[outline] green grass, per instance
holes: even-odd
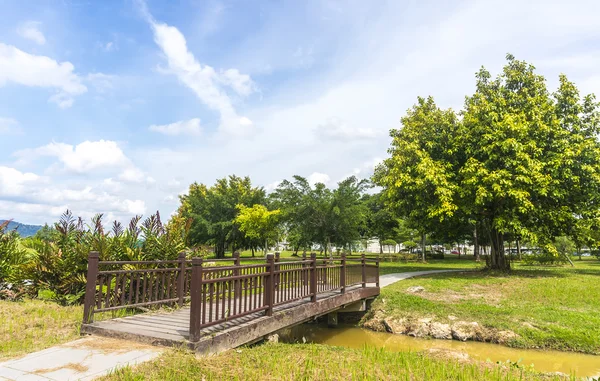
[[[382,260],[380,263],[380,275],[395,273],[434,270],[457,269],[475,269],[482,268],[486,264],[483,262],[476,262],[470,257],[472,259],[462,259],[450,258],[442,260],[429,260],[425,263],[418,262],[389,262]]]
[[[21,355],[43,349],[75,339],[79,336],[79,329],[83,314],[82,306],[62,307],[52,302],[46,302],[38,300],[25,300],[20,302],[0,301],[0,360]]]
[[[461,380],[465,381],[494,380],[510,381],[515,380],[533,380],[540,379],[541,375],[509,366],[499,366],[495,364],[463,363],[448,359],[436,359],[419,353],[409,352],[390,352],[375,348],[352,349],[312,344],[268,344],[255,347],[232,350],[219,355],[199,358],[184,350],[171,350],[152,362],[142,364],[134,368],[124,368],[111,375],[104,377],[100,381],[169,380],[353,380]],[[543,376],[545,380],[560,379]]]
[[[450,323],[448,316],[455,316],[460,320],[477,322],[485,327],[500,330],[510,330],[521,336],[508,344],[516,347],[553,349],[600,354],[600,262],[595,259],[575,261],[575,266],[550,267],[517,265],[511,273],[496,273],[483,271],[462,273],[439,274],[414,278],[394,284],[384,289],[373,305],[373,311],[381,309],[386,316],[412,319],[428,317],[441,322]],[[411,286],[424,286],[425,292],[417,294],[408,293],[406,289]]]

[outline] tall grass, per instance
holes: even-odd
[[[181,350],[168,351],[158,359],[134,368],[124,368],[100,380],[107,381],[160,380],[284,380],[417,380],[437,381],[456,380],[470,381],[491,380],[506,381],[539,379],[539,374],[513,367],[494,364],[462,363],[455,360],[434,359],[423,354],[411,352],[388,352],[384,350],[367,347],[360,349],[352,349],[312,344],[269,344],[256,347],[232,350],[216,356],[198,358],[188,352]],[[560,379],[548,375],[547,380]]]

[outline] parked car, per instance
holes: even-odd
[[[461,253],[457,250],[453,250],[452,249],[451,254],[459,255]]]

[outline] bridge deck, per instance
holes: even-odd
[[[311,303],[309,297],[274,307],[272,316],[265,316],[264,311],[254,313],[202,329],[200,342],[189,342],[190,307],[185,307],[168,313],[148,313],[102,321],[82,325],[81,332],[86,333],[137,340],[158,345],[166,345],[170,346],[185,345],[200,352],[213,353],[256,341],[267,335],[280,329],[302,323],[311,319],[336,310],[348,304],[379,295],[379,288],[372,284],[368,284],[364,289],[360,285],[347,288],[343,294],[339,290],[317,294],[317,303]]]

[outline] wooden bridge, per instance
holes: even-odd
[[[364,310],[366,301],[379,295],[379,259],[368,259],[364,256],[352,258],[343,255],[339,258],[317,259],[316,254],[296,260],[281,261],[278,255],[268,254],[266,261],[248,259],[248,264],[244,264],[236,252],[233,259],[204,261],[200,258],[187,259],[183,252],[177,260],[157,261],[99,261],[98,252],[91,252],[89,258],[82,333],[130,339],[161,345],[184,345],[201,353],[214,353],[257,341],[281,329],[302,323],[327,314],[334,318],[336,312]],[[126,310],[121,316],[130,316],[94,321],[95,315]],[[159,306],[167,307],[132,316],[131,311],[147,310]]]

